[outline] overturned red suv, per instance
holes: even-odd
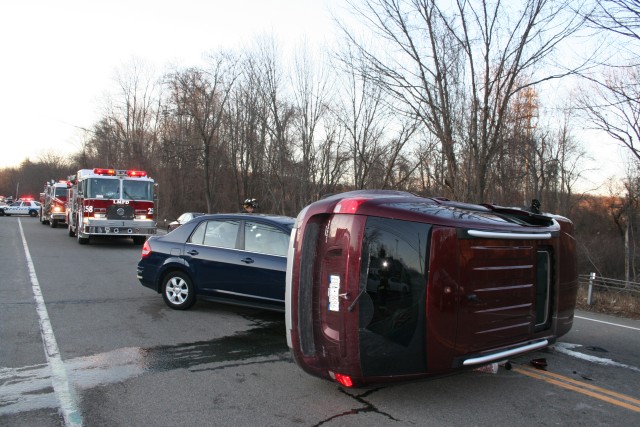
[[[464,368],[475,368],[548,346],[572,327],[578,285],[575,242],[572,222],[564,217],[490,205],[471,205],[438,198],[424,198],[405,192],[375,190],[341,193],[313,203],[300,212],[292,234],[287,262],[286,313],[287,341],[297,364],[310,374],[351,386],[412,379],[445,374]]]

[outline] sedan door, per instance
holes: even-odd
[[[252,295],[260,302],[269,304],[284,305],[286,261],[290,232],[286,232],[275,226],[259,221],[244,221],[241,237],[241,246],[244,250],[241,267],[243,280],[236,283],[235,288],[238,293],[246,295]]]
[[[240,280],[244,264],[240,261],[243,256],[242,251],[236,249],[236,245],[240,228],[240,221],[229,219],[204,220],[198,225],[190,238],[185,245],[184,256],[186,260],[192,267],[194,274],[194,281],[199,293],[207,295],[220,297],[228,295],[229,289],[232,289],[235,283]]]
[[[11,215],[15,215],[28,214],[29,204],[29,202],[16,202],[5,208],[5,213]]]

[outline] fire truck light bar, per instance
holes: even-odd
[[[122,176],[126,175],[130,177],[146,177],[147,175],[146,171],[134,170],[121,170],[102,168],[94,168],[93,171],[94,174],[102,175],[115,176]]]
[[[107,175],[114,176],[116,175],[116,171],[113,169],[98,168],[94,168],[93,172],[96,174],[103,175]]]

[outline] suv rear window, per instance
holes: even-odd
[[[379,375],[423,372],[426,366],[425,343],[425,319],[429,232],[432,227],[428,224],[374,217],[368,217],[362,247],[360,287],[366,286],[366,292],[360,300],[359,334],[361,347],[360,351],[363,375]]]

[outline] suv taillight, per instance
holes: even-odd
[[[342,200],[336,205],[334,209],[334,213],[339,214],[337,213],[348,214],[355,214],[360,206],[364,203],[370,199],[368,198],[347,198]]]

